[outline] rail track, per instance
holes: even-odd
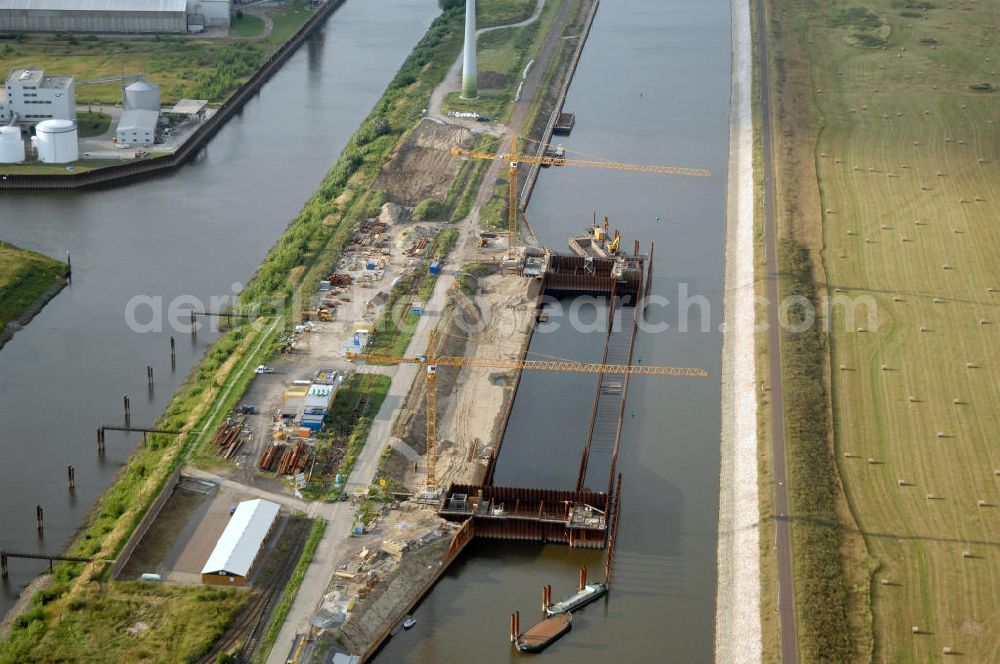
[[[213,664],[220,653],[228,652],[234,656],[237,662],[250,663],[267,629],[269,620],[275,607],[281,599],[282,591],[287,585],[303,550],[311,529],[308,522],[300,530],[295,539],[289,552],[285,555],[266,588],[258,592],[233,625],[213,645],[207,653],[198,660],[200,664]]]

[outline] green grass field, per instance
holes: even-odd
[[[530,17],[534,10],[537,0],[479,0],[477,6],[477,27],[481,28],[520,22]]]
[[[101,136],[109,129],[111,121],[111,116],[102,112],[81,111],[77,113],[77,122],[80,138]]]
[[[38,253],[19,248],[4,242],[0,241],[0,332],[11,321],[16,319],[46,291],[62,278],[66,268],[65,264]]]
[[[822,258],[828,296],[867,298],[877,306],[878,330],[868,332],[864,308],[852,323],[844,308],[833,309],[830,336],[836,457],[851,509],[876,568],[870,586],[875,662],[936,662],[946,646],[976,662],[1000,662],[1000,475],[998,400],[1000,396],[1000,268],[995,254],[1000,245],[999,97],[971,86],[1000,83],[996,73],[1000,58],[994,27],[1000,23],[1000,7],[994,3],[938,3],[873,0],[862,10],[850,3],[785,3],[799,23],[782,29],[801,32],[812,63],[812,102],[819,111],[821,128],[815,150],[823,210]]]
[[[249,37],[259,36],[264,31],[264,21],[258,16],[241,12],[233,17],[231,21],[229,34],[232,36]]]
[[[115,652],[115,661],[134,662],[196,661],[224,631],[249,597],[249,593],[226,589],[210,589],[198,587],[170,586],[140,582],[118,582],[102,587],[92,584],[80,591],[69,603],[71,609],[54,629],[37,633],[38,641],[34,645],[37,661],[108,661],[107,653]],[[31,641],[34,626],[41,626],[46,609],[41,603],[47,597],[43,590],[36,598],[40,603],[33,610],[18,617],[19,635]],[[0,649],[0,662],[25,662],[19,655]]]

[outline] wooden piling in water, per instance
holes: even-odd
[[[36,505],[36,511],[37,528],[40,532],[43,530],[44,510],[41,505]]]
[[[70,491],[75,490],[75,469],[73,465],[68,465],[67,469],[68,475],[68,482]]]

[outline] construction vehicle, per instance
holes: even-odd
[[[427,472],[426,485],[428,492],[437,491],[436,468],[436,386],[437,370],[439,366],[529,370],[599,374],[651,375],[685,377],[707,377],[709,372],[699,368],[685,368],[643,365],[621,365],[599,364],[557,360],[521,360],[498,358],[435,356],[436,331],[431,330],[426,354],[416,357],[389,356],[362,354],[349,359],[386,363],[422,365],[425,380]]]
[[[322,307],[316,310],[304,310],[302,313],[304,317],[311,318],[315,318],[322,322],[329,322],[333,320],[333,314],[331,310],[325,307]]]
[[[451,149],[452,155],[478,159],[503,161],[509,163],[508,218],[508,232],[509,246],[513,247],[517,239],[520,210],[520,189],[518,183],[518,166],[523,163],[527,164],[571,166],[666,174],[705,177],[711,176],[711,172],[705,169],[663,166],[629,164],[605,160],[589,160],[567,159],[563,156],[532,156],[519,154],[518,137],[512,136],[510,151],[505,153],[491,153],[474,150],[467,150],[456,146]]]

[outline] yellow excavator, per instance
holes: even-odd
[[[603,228],[595,222],[592,227],[593,242],[595,246],[602,246],[609,255],[617,255],[621,238],[620,230],[616,230],[612,239],[608,241],[609,233],[609,221],[605,216]]]

